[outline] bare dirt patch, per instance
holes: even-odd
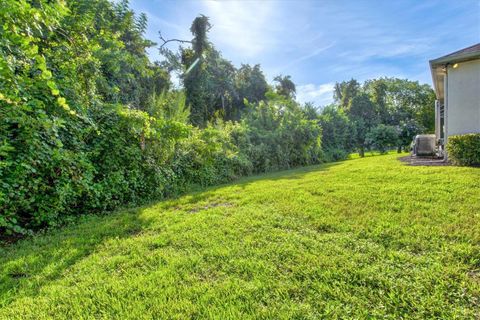
[[[196,213],[200,211],[207,210],[212,208],[221,207],[231,207],[234,205],[230,203],[213,203],[204,206],[193,208],[188,211],[190,213]]]
[[[431,157],[422,157],[414,156],[408,155],[410,156],[406,156],[398,158],[400,161],[408,165],[415,166],[445,166],[452,165],[441,158]]]

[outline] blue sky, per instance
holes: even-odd
[[[333,83],[354,78],[361,81],[371,78],[384,76],[405,78],[431,84],[428,60],[480,42],[480,0],[417,1],[409,0],[391,1],[335,0],[242,0],[238,1],[232,0],[131,0],[131,7],[137,12],[145,12],[149,20],[147,38],[158,42],[158,30],[167,38],[191,39],[189,28],[193,19],[200,14],[209,16],[213,25],[210,34],[210,39],[226,58],[238,66],[242,63],[260,64],[270,82],[278,74],[291,75],[297,86],[297,97],[300,102],[311,101],[319,106],[331,103]],[[161,59],[157,49],[152,49],[148,52],[153,61]]]

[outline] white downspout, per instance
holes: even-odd
[[[437,142],[440,138],[440,117],[439,100],[435,100],[435,135]]]
[[[444,155],[444,161],[448,161],[448,155],[446,150],[446,146],[448,142],[448,113],[449,109],[448,96],[448,63],[445,67],[444,84],[444,150],[445,148]]]

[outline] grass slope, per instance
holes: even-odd
[[[209,318],[228,319],[269,318],[273,319],[344,318],[480,318],[480,169],[453,167],[408,167],[397,161],[397,155],[387,155],[328,164],[244,179],[237,183],[218,187],[132,210],[125,210],[106,216],[86,216],[74,225],[23,240],[0,251],[0,319],[91,318],[141,319],[146,318]]]

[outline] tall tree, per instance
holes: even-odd
[[[193,36],[191,42],[192,48],[182,48],[183,79],[186,95],[186,99],[191,111],[191,122],[195,125],[200,127],[204,126],[217,115],[221,116],[228,119],[233,117],[233,102],[236,97],[236,94],[234,82],[236,69],[230,62],[222,58],[221,55],[208,40],[208,32],[211,27],[208,16],[200,15],[193,20],[190,30]]]
[[[208,17],[200,15],[193,20],[190,30],[193,36],[192,42],[192,49],[182,49],[182,62],[184,66],[183,83],[185,88],[187,105],[189,105],[191,110],[191,122],[195,125],[200,126],[204,126],[210,117],[208,89],[208,75],[206,69],[205,58],[211,49],[211,45],[208,40],[208,32],[211,27]]]
[[[131,108],[145,110],[150,90],[153,86],[159,91],[168,89],[169,83],[169,76],[163,68],[150,62],[146,50],[156,44],[152,41],[145,39],[144,34],[146,30],[147,19],[144,14],[137,15],[129,8],[128,1],[124,0],[114,3],[104,0],[80,0],[68,2],[73,15],[68,17],[73,24],[83,24],[78,27],[89,26],[84,30],[78,30],[79,33],[87,36],[91,44],[98,44],[93,54],[98,61],[102,72],[98,74],[96,83],[97,91],[104,101],[125,104]],[[82,19],[75,19],[74,15],[82,16]]]
[[[235,86],[235,79],[236,69],[231,62],[221,57],[218,51],[212,50],[208,58],[206,69],[208,76],[208,89],[210,96],[209,105],[211,109],[208,120],[210,120],[213,115],[212,113],[216,113],[223,118],[229,120],[233,119],[235,114],[234,105],[234,101],[237,100],[237,92]]]
[[[387,102],[388,94],[388,87],[383,79],[376,79],[372,80],[367,80],[364,84],[364,88],[365,92],[369,94],[371,100],[375,106],[375,110],[381,122],[387,124],[391,122],[391,117],[388,106]]]
[[[277,93],[287,98],[291,98],[294,99],[295,97],[296,91],[296,87],[294,83],[291,79],[290,75],[285,76],[281,75],[279,75],[274,78],[274,80],[277,84],[275,87]]]
[[[349,110],[352,99],[359,94],[360,90],[360,85],[356,79],[352,79],[348,81],[344,81],[340,83],[336,83],[334,87],[334,100],[343,110]]]
[[[267,81],[260,67],[258,64],[252,67],[247,64],[243,64],[237,71],[235,77],[235,85],[237,93],[237,99],[235,102],[233,117],[235,119],[239,119],[245,107],[245,100],[252,103],[257,103],[265,99],[265,96],[269,88]]]
[[[350,121],[343,110],[334,105],[324,107],[319,117],[319,123],[322,129],[322,148],[329,160],[335,160],[344,159],[352,149],[353,145],[352,138],[355,135]]]
[[[185,89],[187,103],[191,111],[190,117],[192,124],[202,127],[215,118],[220,117],[226,120],[239,120],[242,112],[245,108],[245,99],[251,102],[258,102],[264,99],[269,87],[259,65],[254,66],[244,65],[238,70],[233,66],[231,62],[223,58],[220,52],[208,41],[208,32],[211,27],[208,16],[199,15],[192,23],[190,30],[193,36],[193,40],[173,39],[165,39],[160,33],[161,44],[160,49],[166,60],[163,64],[170,70],[178,70]],[[293,97],[295,92],[295,86],[289,77],[282,77],[282,93],[289,97]],[[172,42],[176,42],[184,45],[190,43],[191,47],[181,47],[177,54],[168,49],[166,45]]]
[[[201,16],[196,17],[192,23],[190,30],[194,37],[192,41],[192,47],[194,51],[196,58],[200,58],[205,51],[209,50],[211,45],[208,40],[208,32],[211,27],[210,21],[209,23],[209,18],[203,15],[199,15]]]
[[[367,133],[377,124],[378,120],[375,112],[374,105],[367,94],[362,93],[355,96],[350,103],[350,107],[347,113],[355,128],[356,133],[355,138],[356,146],[358,150],[361,157],[363,157],[365,152],[366,145],[366,141]]]

